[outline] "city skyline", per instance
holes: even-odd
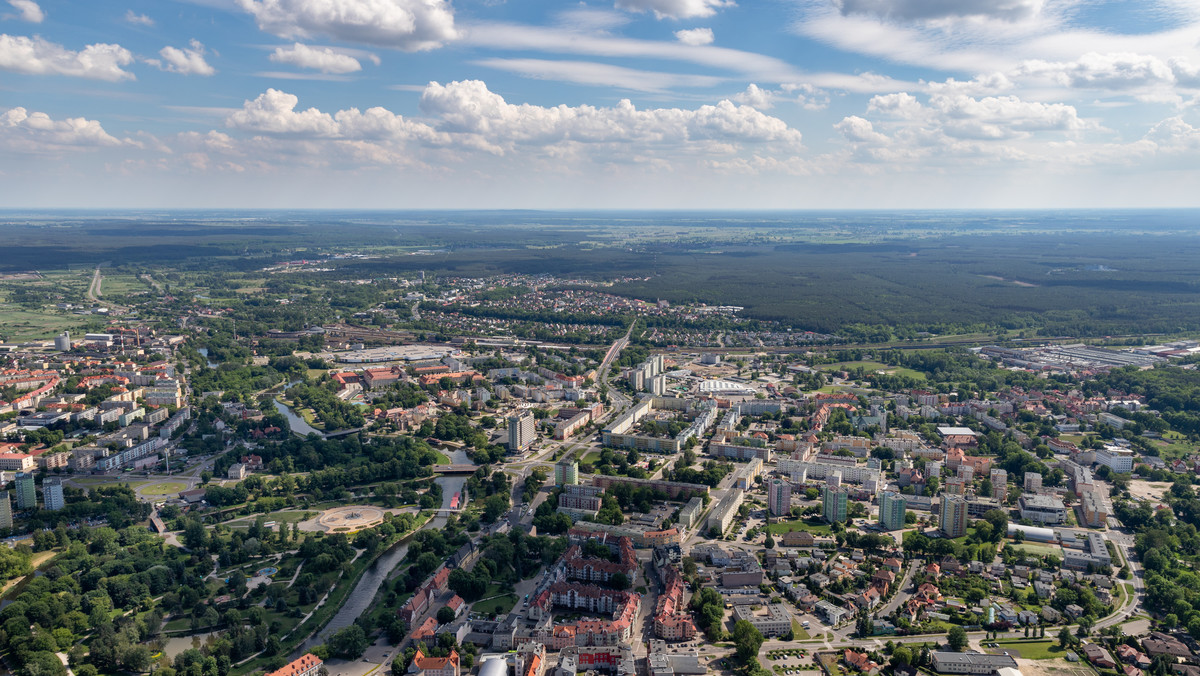
[[[427,0],[179,0],[168,2],[85,3],[66,0],[0,1],[0,64],[5,92],[0,110],[2,202],[11,207],[361,207],[382,208],[811,208],[1193,206],[1200,127],[1193,105],[1200,90],[1200,11],[1191,3],[1166,0],[1151,3],[1014,0],[933,1],[795,0],[756,4],[726,0],[616,0],[573,4]]]

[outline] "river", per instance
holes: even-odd
[[[202,354],[205,358],[207,363],[208,368],[215,369],[219,367],[219,364],[212,361],[208,359],[208,348],[198,348],[198,352]]]
[[[305,437],[311,433],[324,437],[324,433],[314,428],[305,421],[304,418],[293,412],[289,407],[277,400],[273,400],[273,403],[278,412],[282,414],[288,421],[291,431],[300,436]]]
[[[366,570],[340,610],[318,634],[306,641],[297,652],[303,651],[326,642],[331,634],[350,625],[368,609],[382,584],[407,554],[409,548],[406,542],[394,546],[379,557],[374,565]],[[445,476],[434,479],[442,488],[443,499],[441,509],[449,509],[451,499],[456,492],[461,492],[466,480],[466,476]],[[464,450],[442,448],[438,449],[448,456],[452,464],[472,464]],[[446,516],[435,516],[422,529],[441,529],[447,524]]]

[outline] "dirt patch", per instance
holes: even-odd
[[[1170,488],[1172,484],[1165,482],[1155,482],[1139,480],[1131,480],[1129,483],[1129,490],[1132,497],[1136,499],[1143,499],[1156,502],[1162,502],[1163,497]]]
[[[337,532],[348,533],[372,527],[383,522],[384,512],[381,508],[369,506],[347,506],[326,510],[317,519],[317,524],[327,532]]]
[[[1072,663],[1064,659],[1032,660],[1017,658],[1018,666],[1023,676],[1096,676],[1094,672],[1086,665],[1081,662]]]

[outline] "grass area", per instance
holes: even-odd
[[[187,484],[180,482],[165,482],[167,483],[150,484],[139,492],[143,495],[167,495],[176,494],[187,489]]]
[[[832,534],[829,525],[817,520],[811,520],[797,519],[799,520],[784,521],[771,524],[767,527],[768,532],[774,535],[803,530],[818,535],[826,536]]]
[[[875,361],[851,361],[819,366],[820,370],[827,371],[849,371],[861,367],[870,374],[878,371],[882,371],[898,375],[911,377],[920,380],[925,380],[927,376],[923,373],[912,369],[901,367],[891,366]]]
[[[434,449],[434,453],[438,456],[438,464],[448,465],[452,464],[450,458],[446,455],[438,450]]]
[[[505,614],[511,610],[518,600],[516,594],[508,594],[476,602],[472,607],[473,612],[484,614],[488,614],[495,613],[499,615]]]
[[[56,309],[43,311],[31,310],[11,305],[0,305],[0,336],[3,340],[16,342],[44,338],[51,338],[67,330],[82,334],[79,328],[85,325],[87,318],[82,316],[64,313]]]
[[[1062,550],[1048,545],[1026,543],[1014,544],[1010,542],[1005,546],[1024,551],[1031,555],[1041,557],[1041,556],[1052,555],[1062,558]]]
[[[799,621],[793,618],[792,623],[793,638],[796,640],[801,640],[808,639],[811,637],[808,633],[801,625]]]
[[[30,564],[33,570],[38,570],[41,566],[61,552],[57,549],[52,549],[34,553],[30,560]],[[0,590],[0,596],[2,596],[24,580],[28,576],[19,576],[6,582]]]
[[[1034,660],[1051,659],[1065,657],[1065,652],[1059,645],[1057,641],[1044,639],[1033,641],[1009,639],[996,641],[1004,650],[1016,650],[1022,658]]]

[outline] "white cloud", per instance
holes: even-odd
[[[862,143],[885,144],[890,141],[885,135],[876,131],[870,121],[857,116],[848,116],[833,126],[851,143]]]
[[[712,76],[683,74],[639,70],[607,64],[591,62],[559,60],[493,58],[478,60],[476,64],[517,73],[530,78],[568,82],[592,86],[608,86],[638,91],[662,92],[679,87],[710,87],[722,82],[722,78]]]
[[[1044,4],[1043,0],[833,0],[843,14],[863,14],[907,21],[981,17],[1011,21],[1027,19],[1040,13]]]
[[[179,48],[167,46],[160,50],[161,60],[148,60],[148,62],[164,71],[187,75],[211,76],[217,71],[205,60],[206,52],[204,45],[197,40],[192,39],[188,48]]]
[[[744,92],[739,93],[733,97],[733,101],[750,106],[757,109],[763,110],[772,108],[774,106],[775,92],[759,88],[756,84],[751,83]]]
[[[995,73],[978,75],[968,81],[960,81],[953,78],[949,78],[943,82],[922,82],[924,88],[933,93],[957,93],[975,96],[1000,93],[1012,89],[1015,84],[1004,73]]]
[[[919,115],[923,110],[921,103],[913,96],[905,92],[874,96],[868,103],[868,113],[880,113],[897,117],[910,119]]]
[[[711,28],[696,28],[694,29],[686,29],[675,31],[674,35],[678,41],[686,45],[697,46],[708,45],[714,42],[715,37]]]
[[[24,21],[34,23],[40,23],[45,19],[45,14],[38,4],[33,0],[8,0],[8,4],[15,8],[19,13],[19,18]]]
[[[1020,75],[1046,76],[1063,86],[1079,88],[1091,88],[1111,90],[1123,90],[1155,85],[1173,83],[1175,78],[1171,66],[1155,56],[1131,53],[1100,53],[1092,52],[1083,55],[1076,61],[1064,62],[1028,61],[1020,69]]]
[[[133,62],[133,56],[129,51],[117,44],[92,44],[77,52],[38,37],[12,36],[0,33],[0,69],[19,73],[40,75],[51,74],[72,76],[110,81],[134,79],[134,75],[121,68]]]
[[[152,27],[155,25],[155,21],[150,17],[148,15],[135,13],[132,9],[128,9],[124,17],[125,22],[134,25],[138,25],[148,27]]]
[[[736,6],[734,0],[616,0],[615,6],[620,9],[637,12],[653,12],[657,18],[685,19],[690,18],[703,18],[713,16],[719,9]]]
[[[335,74],[344,74],[360,71],[362,67],[359,61],[350,55],[338,52],[328,47],[318,48],[312,47],[296,42],[292,47],[276,47],[274,51],[269,57],[272,62],[291,64],[303,68],[315,69],[324,73]]]
[[[22,107],[15,107],[0,114],[0,146],[16,151],[29,152],[57,151],[69,148],[92,148],[120,146],[124,143],[107,133],[98,121],[81,118],[69,118],[61,120],[53,120],[45,113],[29,111]]]
[[[760,82],[794,82],[802,80],[802,74],[786,61],[765,55],[715,46],[690,46],[675,42],[622,38],[555,28],[538,27],[518,24],[490,23],[469,26],[463,41],[474,46],[519,51],[538,51],[554,53],[581,54],[614,58],[643,58],[687,62],[728,72],[737,72]]]
[[[1014,96],[988,97],[977,99],[964,95],[933,95],[929,103],[941,116],[943,128],[948,135],[961,138],[992,139],[1015,137],[1026,132],[1049,131],[1079,131],[1097,126],[1080,118],[1073,106],[1057,103],[1050,104],[1024,101]]]
[[[242,109],[230,115],[226,120],[226,125],[234,129],[275,136],[286,136],[310,139],[382,140],[402,141],[416,139],[427,141],[446,140],[425,124],[408,120],[381,107],[373,107],[361,113],[356,107],[340,111],[332,115],[313,108],[297,112],[298,96],[269,88],[253,101],[246,101]]]
[[[557,106],[548,108],[526,104],[510,104],[480,81],[463,81],[446,84],[430,83],[420,99],[421,110],[439,120],[436,126],[445,131],[478,135],[500,147],[530,144],[550,144],[563,142],[674,145],[711,141],[730,144],[749,143],[774,143],[793,148],[799,147],[801,135],[781,120],[766,115],[748,106],[738,106],[728,100],[691,110],[673,108],[639,110],[627,99],[610,108]]]
[[[260,29],[286,39],[299,39],[325,35],[350,42],[364,43],[408,51],[431,50],[459,36],[454,25],[454,15],[448,0],[236,0],[242,9],[254,15]]]

